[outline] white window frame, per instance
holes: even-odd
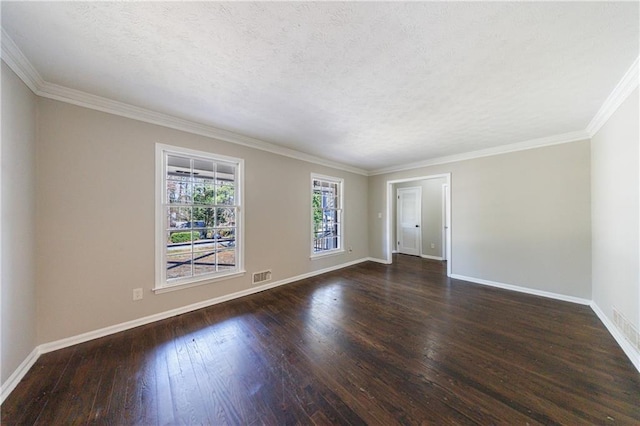
[[[244,188],[244,160],[237,158],[220,155],[208,152],[194,150],[181,147],[156,143],[156,173],[155,228],[156,232],[155,245],[156,252],[155,259],[155,286],[152,290],[157,294],[187,288],[229,279],[245,275],[244,262],[244,210],[243,206]],[[237,208],[236,223],[236,266],[235,270],[190,277],[168,281],[166,272],[167,252],[166,236],[167,224],[167,216],[165,212],[167,195],[165,179],[166,175],[166,163],[165,159],[167,154],[233,164],[236,168],[236,178],[234,194],[235,204],[233,205]]]
[[[310,259],[316,259],[328,256],[337,255],[345,253],[344,244],[344,233],[345,229],[344,222],[344,179],[335,177],[312,173],[311,172],[310,187],[310,199],[309,203],[310,209],[310,226],[311,230],[310,255]],[[339,242],[339,247],[334,249],[326,250],[315,252],[314,223],[313,196],[314,192],[314,180],[319,180],[326,181],[338,184],[339,192],[337,199],[338,199],[339,205],[337,210],[339,231],[338,230]]]

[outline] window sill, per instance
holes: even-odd
[[[182,283],[170,284],[160,287],[156,287],[151,290],[156,294],[160,294],[179,290],[194,287],[213,283],[242,276],[245,275],[246,271],[243,270],[213,277],[204,278],[196,281],[191,281]]]
[[[344,254],[346,251],[343,249],[338,249],[334,250],[324,252],[316,253],[315,253],[310,256],[310,260],[315,260],[321,258],[339,255]]]

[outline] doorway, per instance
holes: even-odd
[[[453,262],[451,236],[452,232],[451,213],[451,174],[447,173],[387,181],[387,216],[385,232],[385,241],[386,263],[393,263],[392,253],[400,253],[416,255],[426,258],[446,261],[447,275],[451,275]],[[415,187],[421,187],[421,208],[420,221],[415,220],[411,223],[410,216],[417,213],[412,213],[401,220],[400,216],[405,214],[400,211],[402,203],[407,210],[415,199],[416,195],[408,195],[404,203],[399,198],[403,196],[401,189],[410,191]],[[420,237],[415,235],[416,229],[421,230]],[[411,224],[414,230],[409,230]]]
[[[419,256],[421,255],[422,247],[422,238],[421,221],[422,211],[421,207],[422,201],[422,187],[397,188],[397,235],[397,253]]]

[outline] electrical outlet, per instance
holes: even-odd
[[[435,243],[431,243],[431,249],[434,249],[435,247]]]
[[[348,248],[348,252],[351,253],[353,250],[352,246],[349,246]]]
[[[143,300],[143,289],[141,288],[135,288],[137,289],[133,289],[133,301]]]

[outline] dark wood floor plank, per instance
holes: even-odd
[[[100,353],[100,370],[98,373],[100,377],[99,385],[96,391],[88,419],[88,423],[95,424],[103,424],[110,418],[109,411],[118,370],[126,361],[127,357],[118,350],[119,346],[116,339],[105,339],[105,343]]]
[[[445,277],[445,263],[406,256],[395,256],[393,265],[364,263],[43,355],[1,407],[2,424],[245,424],[353,424],[640,424],[640,376],[589,307],[487,287]]]
[[[3,404],[2,409],[2,415],[0,419],[1,424],[35,424],[47,403],[50,395],[56,387],[72,361],[76,348],[72,347],[49,353],[43,354],[26,375],[17,388],[12,392],[11,397],[16,399],[19,403],[13,405]]]

